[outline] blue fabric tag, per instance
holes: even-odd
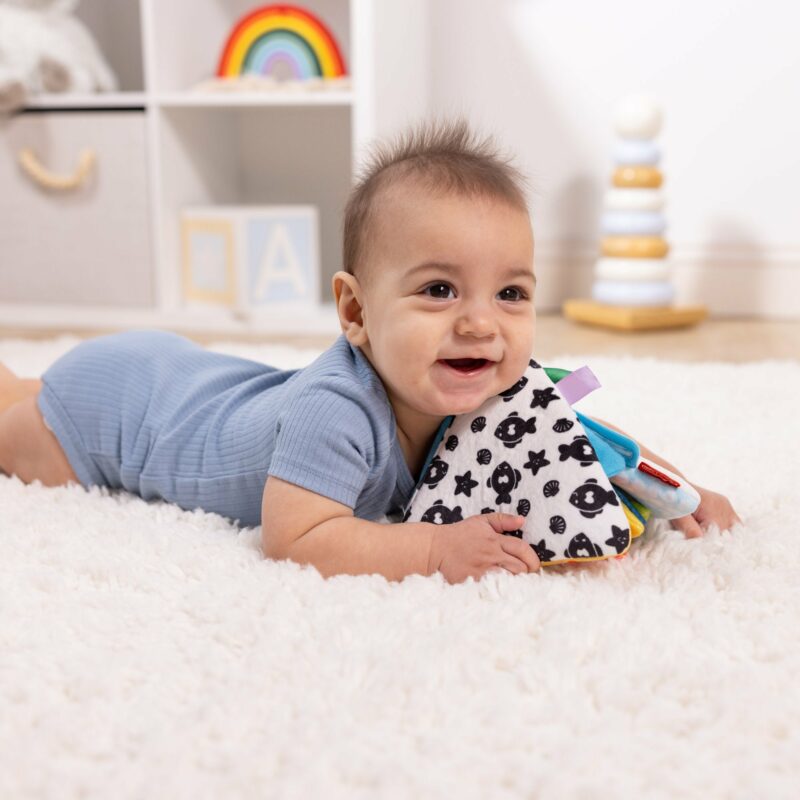
[[[606,475],[610,478],[622,471],[629,468],[635,468],[639,461],[640,453],[637,443],[629,438],[576,411],[575,412],[577,417],[584,429],[589,440],[597,455]]]

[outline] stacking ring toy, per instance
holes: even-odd
[[[593,285],[592,294],[594,300],[611,305],[628,306],[669,306],[674,297],[674,290],[670,283],[662,282],[638,282],[596,281]]]
[[[616,169],[613,174],[612,181],[614,186],[623,188],[627,187],[642,188],[658,188],[663,183],[663,177],[661,172],[655,167],[643,166],[624,166]]]
[[[642,236],[638,237],[620,236],[609,236],[602,239],[601,250],[603,255],[616,258],[653,259],[662,258],[668,254],[669,246],[663,238],[655,236]]]
[[[660,151],[657,145],[650,140],[622,139],[615,143],[613,151],[613,159],[619,166],[658,166],[660,159]]]
[[[601,230],[605,235],[618,236],[659,236],[664,233],[666,222],[664,215],[657,212],[638,212],[608,211],[603,213],[601,221]]]
[[[665,203],[663,194],[659,189],[641,188],[612,188],[607,191],[604,200],[604,208],[608,210],[631,211],[662,211]]]
[[[601,258],[596,262],[594,275],[597,280],[632,282],[664,282],[668,280],[670,268],[669,262],[662,259],[630,258]]]

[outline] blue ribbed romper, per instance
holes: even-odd
[[[247,527],[260,525],[263,488],[270,474],[350,506],[358,518],[371,519],[397,514],[410,498],[415,484],[397,439],[395,417],[381,380],[363,353],[343,336],[306,368],[282,370],[255,361],[209,351],[179,335],[161,331],[132,331],[85,340],[58,360],[44,374],[38,404],[46,422],[56,435],[81,483],[128,490],[148,500],[163,498],[184,508],[216,512]]]

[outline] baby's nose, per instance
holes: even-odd
[[[490,336],[495,334],[497,330],[497,321],[492,310],[485,305],[474,305],[464,311],[457,321],[456,326],[456,330],[459,335],[486,336]]]

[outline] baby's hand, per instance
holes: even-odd
[[[470,576],[478,580],[488,571],[503,568],[514,574],[538,571],[540,564],[537,555],[528,543],[516,537],[502,535],[502,531],[518,530],[524,522],[524,517],[498,512],[476,515],[457,523],[437,526],[433,534],[428,567],[429,574],[438,569],[449,583],[460,583]]]
[[[701,499],[699,506],[692,514],[679,518],[671,520],[672,527],[683,532],[686,538],[696,538],[702,536],[710,525],[717,525],[721,531],[727,531],[732,525],[743,522],[734,510],[729,500],[721,494],[693,485],[699,494]]]

